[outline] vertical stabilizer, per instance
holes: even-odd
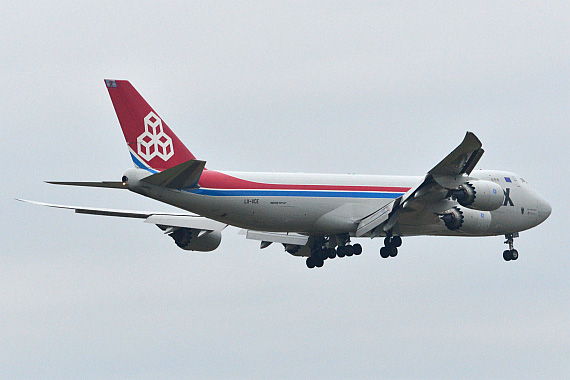
[[[155,172],[164,170],[196,158],[178,138],[161,118],[128,81],[122,80],[104,80],[108,90],[132,158],[137,167]]]

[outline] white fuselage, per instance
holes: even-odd
[[[127,187],[132,191],[215,220],[238,227],[257,231],[295,232],[311,235],[348,233],[353,236],[360,220],[386,205],[422,181],[424,177],[414,176],[345,175],[293,173],[257,173],[204,171],[199,189],[178,190],[150,185],[139,180],[151,174],[143,169],[129,169],[125,175],[129,178]],[[519,176],[513,173],[501,171],[475,170],[470,176],[478,179],[496,182],[509,194],[509,199],[505,199],[505,204],[495,211],[485,212],[486,222],[484,229],[473,233],[449,230],[436,214],[424,220],[411,219],[404,216],[395,228],[400,236],[423,235],[487,236],[517,232],[531,228],[545,220],[550,213],[550,205]],[[512,182],[505,182],[508,177]]]

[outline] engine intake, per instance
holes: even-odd
[[[462,207],[456,206],[443,213],[440,217],[448,229],[452,231],[458,231],[473,234],[483,234],[487,232],[490,226],[492,218],[490,211],[478,211]]]
[[[440,217],[444,222],[446,227],[450,230],[454,231],[460,229],[464,221],[463,213],[459,207],[454,207],[446,212]]]
[[[490,181],[474,180],[460,185],[458,189],[452,191],[452,196],[457,200],[460,205],[471,209],[483,211],[492,211],[496,210],[503,205],[504,197],[503,189],[499,184]]]

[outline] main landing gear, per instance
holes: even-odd
[[[341,258],[346,256],[349,257],[355,255],[360,255],[362,252],[362,248],[360,244],[356,244],[352,245],[348,244],[346,245],[342,245],[337,247],[337,249],[332,248],[320,247],[313,249],[311,256],[306,259],[306,264],[308,268],[322,267],[324,265],[324,261],[328,259],[333,259],[337,257]]]
[[[388,235],[384,240],[384,245],[385,246],[380,249],[380,255],[382,258],[395,257],[398,253],[398,249],[402,244],[402,240],[400,236],[394,236]]]
[[[507,239],[504,243],[509,245],[509,249],[504,251],[503,253],[503,257],[505,261],[517,260],[519,255],[518,256],[518,252],[514,247],[514,238],[519,236],[518,232],[511,234],[506,234],[505,237]]]

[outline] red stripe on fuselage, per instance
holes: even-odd
[[[387,192],[398,192],[405,193],[411,188],[407,187],[371,186],[337,185],[312,185],[290,184],[279,184],[263,183],[245,180],[212,170],[204,170],[199,181],[199,186],[204,188],[217,189],[239,189],[258,190],[263,189],[274,190],[309,190],[352,191]]]

